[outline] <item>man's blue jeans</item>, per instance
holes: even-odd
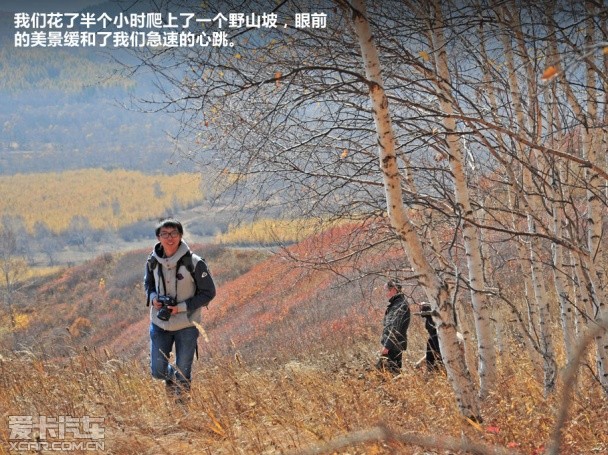
[[[154,378],[166,380],[168,384],[175,383],[185,390],[189,390],[191,377],[192,365],[197,345],[197,340],[199,333],[197,327],[188,327],[175,331],[168,331],[160,328],[154,324],[150,324],[150,329],[151,351],[151,373]],[[174,344],[175,344],[175,365],[170,365],[168,360]]]

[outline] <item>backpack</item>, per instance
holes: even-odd
[[[189,273],[190,273],[196,286],[195,271],[195,267],[193,259],[193,255],[191,251],[189,251],[179,259],[176,264],[176,270],[178,270],[182,265],[185,266]],[[154,270],[158,264],[158,260],[154,256],[152,252],[147,259],[147,266],[150,272]],[[150,305],[149,297],[148,298],[146,307]],[[203,260],[201,257],[199,260]]]

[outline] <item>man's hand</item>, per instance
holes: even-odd
[[[387,354],[388,356],[389,350],[385,347],[384,346],[380,352],[380,355],[386,356]]]
[[[152,304],[156,310],[160,310],[162,308],[162,304],[158,302],[159,301],[155,298],[152,302]],[[167,308],[171,311],[171,315],[174,315],[178,314],[178,308],[175,304],[175,306],[167,306]]]

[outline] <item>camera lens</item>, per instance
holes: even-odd
[[[157,316],[159,320],[165,321],[169,320],[170,316],[171,316],[171,312],[168,308],[164,307],[157,312]]]

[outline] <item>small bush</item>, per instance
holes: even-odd
[[[118,236],[125,241],[129,242],[149,238],[153,243],[154,239],[154,229],[156,222],[149,220],[141,221],[119,228],[117,231]]]

